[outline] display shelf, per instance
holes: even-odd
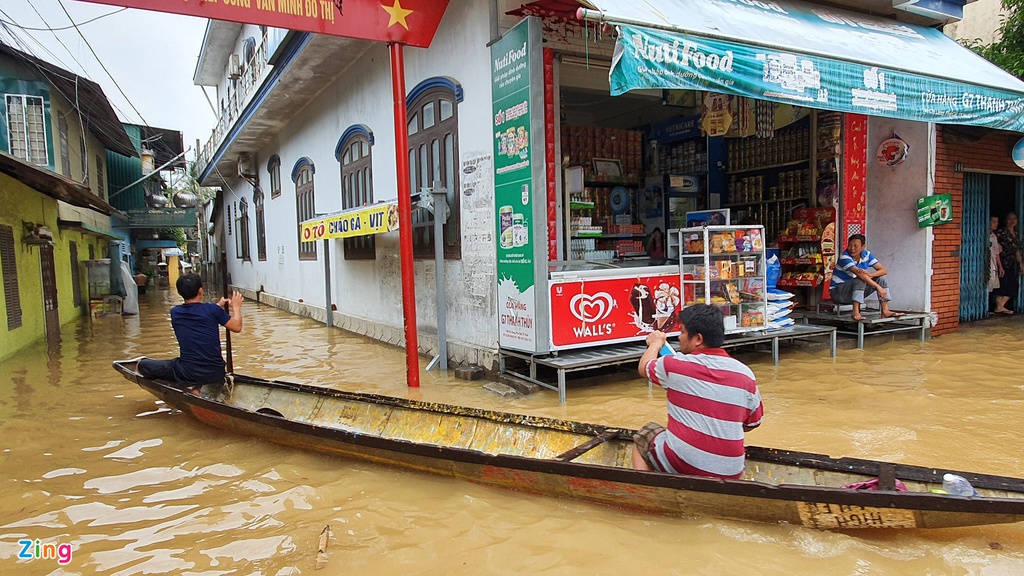
[[[639,188],[639,184],[635,181],[619,180],[612,179],[610,180],[584,180],[584,186],[603,187],[608,187],[623,186],[627,188]]]
[[[809,159],[806,158],[798,160],[784,163],[767,165],[737,170],[730,170],[729,175],[737,175],[750,173],[763,172],[783,168],[785,168],[809,164]]]
[[[582,210],[587,209],[591,209],[595,208],[595,203],[591,202],[571,201],[570,204],[570,209],[577,209]]]
[[[748,202],[742,202],[725,204],[721,206],[727,208],[734,207],[755,206],[759,205],[781,203],[786,202],[807,201],[808,197],[789,197],[785,198],[780,198],[768,200],[763,200]]]
[[[822,264],[821,255],[819,254],[814,257],[783,258],[780,259],[780,264],[786,266],[811,265],[818,265]]]
[[[821,242],[821,235],[781,235],[777,238],[780,245],[785,243],[787,244],[803,242]]]
[[[697,228],[686,228],[675,231],[678,239],[680,275],[683,288],[683,300],[686,305],[709,303],[722,309],[727,333],[767,329],[767,298],[765,276],[764,228],[760,226],[709,226]]]
[[[781,279],[777,281],[777,287],[817,287],[821,285],[824,278],[820,276],[814,280],[805,280]]]

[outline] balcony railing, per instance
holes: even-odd
[[[252,95],[260,85],[268,65],[268,36],[263,36],[252,57],[241,67],[241,76],[228,84],[227,95],[217,123],[208,141],[203,148],[198,157],[198,167],[200,175],[204,172],[227,133],[235,123]]]

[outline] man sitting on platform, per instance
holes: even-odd
[[[856,321],[864,320],[861,309],[865,301],[865,297],[877,292],[882,318],[898,318],[904,314],[889,310],[889,303],[891,299],[887,277],[887,270],[871,252],[866,249],[866,237],[860,233],[849,236],[846,249],[839,258],[833,271],[829,289],[829,295],[833,302],[840,305],[853,305],[852,319]]]
[[[667,340],[666,333],[655,331],[647,337],[647,349],[639,361],[638,372],[667,390],[668,429],[652,421],[634,435],[633,467],[638,470],[655,470],[663,472],[735,479],[742,477],[745,459],[744,434],[761,424],[763,409],[754,374],[747,366],[731,357],[722,347],[725,335],[723,315],[718,307],[702,304],[683,308],[679,314],[681,333],[679,337],[680,353],[658,357]]]

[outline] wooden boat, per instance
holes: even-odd
[[[747,447],[746,471],[740,481],[636,471],[631,468],[632,430],[575,422],[350,392],[232,374],[225,385],[206,385],[198,395],[181,391],[168,383],[139,375],[134,361],[113,362],[116,371],[172,406],[218,428],[282,444],[401,466],[529,493],[566,497],[633,510],[685,516],[703,515],[757,521],[790,523],[821,529],[890,528],[934,528],[1018,522],[1024,520],[1024,479],[1012,478],[765,448]],[[966,477],[980,494],[976,497],[959,497],[937,492],[947,471]],[[853,490],[841,486],[877,479],[881,490]],[[895,491],[895,479],[902,481],[908,491]]]

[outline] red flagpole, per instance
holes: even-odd
[[[396,162],[399,220],[399,236],[405,337],[407,365],[407,383],[409,387],[419,388],[419,368],[414,275],[413,247],[411,217],[411,196],[409,172],[406,98],[403,45],[398,43],[388,43],[390,52],[393,95]],[[436,237],[435,242],[444,240]]]

